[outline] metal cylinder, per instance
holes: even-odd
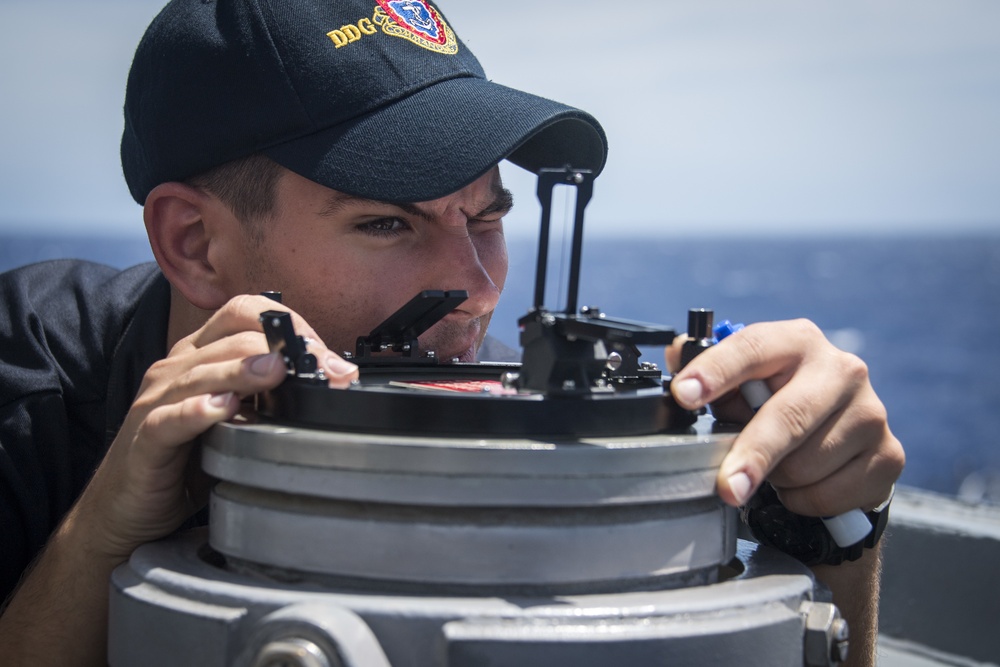
[[[569,442],[517,439],[407,437],[320,431],[261,424],[222,424],[204,442],[204,470],[221,480],[211,498],[211,546],[244,568],[278,569],[348,579],[366,579],[431,587],[438,585],[573,591],[617,589],[630,583],[657,581],[664,588],[675,577],[686,584],[710,581],[735,552],[736,516],[714,494],[715,472],[734,435],[703,433],[586,439]]]

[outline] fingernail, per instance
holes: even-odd
[[[350,374],[357,370],[357,366],[354,364],[336,355],[331,354],[326,359],[325,367],[335,376],[342,376]]]
[[[260,376],[267,376],[271,374],[276,366],[280,361],[277,353],[272,353],[259,356],[250,363],[250,371],[254,374]]]
[[[752,481],[746,473],[741,471],[730,476],[727,480],[730,489],[739,505],[745,505],[750,496],[752,485]]]
[[[224,393],[211,395],[208,401],[212,407],[221,408],[226,406],[233,395],[233,392],[228,392]]]
[[[695,378],[689,378],[676,383],[672,385],[672,391],[674,395],[681,404],[688,407],[700,407],[702,402],[703,388],[701,382]]]

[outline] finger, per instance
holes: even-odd
[[[853,459],[866,453],[879,451],[883,442],[892,437],[886,422],[886,410],[869,385],[864,388],[843,408],[835,412],[794,450],[787,454],[768,476],[770,483],[788,488],[801,487],[818,482]]]
[[[801,321],[753,325],[700,355],[674,376],[670,389],[681,405],[694,409],[712,401],[715,416],[740,413],[727,393],[750,379],[765,379],[774,394],[742,430],[719,470],[717,485],[720,498],[732,505],[743,505],[766,478],[782,489],[795,512],[820,516],[838,514],[860,507],[878,505],[888,494],[888,488],[899,475],[905,460],[900,443],[889,433],[884,409],[870,385],[866,366],[857,357],[841,352],[828,343],[814,323]]]
[[[215,361],[223,358],[245,356],[264,353],[268,350],[259,315],[268,310],[277,310],[289,313],[296,334],[308,339],[308,351],[316,356],[319,367],[323,369],[333,387],[346,387],[359,376],[357,366],[329,350],[315,331],[300,315],[285,306],[265,297],[256,295],[241,295],[232,299],[211,317],[205,326],[178,344],[180,350],[206,350],[205,356],[198,358],[198,363]]]
[[[825,422],[850,402],[860,400],[859,392],[871,391],[867,381],[867,368],[857,357],[839,352],[835,354],[820,353],[812,356],[810,361],[798,367],[793,378],[764,404],[739,435],[719,470],[719,493],[728,502],[741,505],[779,463],[816,433],[823,430]],[[847,422],[843,428],[850,429],[854,426]]]
[[[788,508],[797,513],[815,516],[827,516],[858,507],[874,507],[887,497],[892,482],[899,476],[905,461],[902,446],[891,433],[885,420],[885,408],[869,388],[870,398],[855,402],[833,416],[805,442],[784,458],[767,478],[772,485],[785,491],[794,506]],[[839,486],[829,481],[840,478],[845,470],[850,472],[850,477],[842,479]]]
[[[844,403],[841,395],[829,396],[829,389],[813,379],[814,374],[803,371],[765,403],[741,431],[720,467],[718,479],[719,492],[725,501],[735,505],[742,505],[784,457],[797,448]]]
[[[725,396],[747,380],[767,378],[770,390],[779,392],[764,405],[738,437],[719,471],[718,490],[725,501],[735,505],[744,503],[778,461],[799,444],[844,401],[843,383],[837,378],[826,377],[831,358],[823,351],[830,347],[813,323],[804,321],[756,324],[708,349],[693,360],[673,378],[670,389],[680,405],[694,409]]]
[[[222,338],[196,346],[192,346],[182,354],[172,354],[171,363],[182,358],[184,363],[189,368],[200,365],[267,354],[270,352],[266,337],[262,330],[246,330],[235,332]],[[178,372],[175,365],[173,373]]]
[[[245,331],[263,332],[260,317],[261,313],[270,310],[290,313],[292,324],[297,335],[303,336],[322,343],[320,337],[302,317],[287,307],[268,298],[258,295],[239,295],[231,299],[211,316],[204,326],[185,339],[185,344],[194,347],[203,347],[217,341]]]
[[[133,474],[146,478],[140,481],[140,487],[152,492],[174,488],[176,484],[176,476],[162,474],[166,468],[181,473],[186,465],[189,445],[197,436],[216,424],[229,419],[235,415],[239,407],[239,398],[232,392],[217,394],[205,394],[192,396],[182,401],[157,407],[146,416],[136,434],[132,451],[138,459],[131,467]]]
[[[711,403],[711,409],[712,415],[716,421],[731,424],[745,424],[751,420],[755,413],[744,398],[740,391],[732,391],[717,399]]]
[[[730,336],[718,344],[708,348],[692,360],[674,376],[670,388],[677,402],[687,409],[697,409],[715,401],[738,388],[740,384],[752,379],[767,378],[773,392],[789,378],[789,369],[795,369],[802,361],[801,352],[809,334],[793,330],[816,325],[806,322],[801,325],[789,326],[789,323],[766,323],[749,325],[737,336]]]
[[[134,405],[142,409],[152,410],[164,404],[179,403],[190,397],[206,394],[234,393],[240,398],[275,387],[283,381],[287,374],[285,363],[280,353],[269,353],[245,358],[231,358],[213,362],[198,363],[180,372],[175,369],[157,372],[166,376],[170,370],[178,373],[154,390],[141,393]],[[187,355],[192,357],[201,355]]]
[[[215,342],[197,350],[195,356],[188,362],[189,366],[197,365],[230,359],[239,359],[251,356],[263,356],[269,352],[264,333],[243,332]],[[306,350],[317,358],[317,363],[324,371],[332,386],[344,388],[358,377],[358,367],[353,363],[328,350],[321,341],[307,340]]]
[[[287,378],[287,367],[280,353],[275,352],[239,359],[228,359],[213,363],[198,364],[174,380],[162,394],[154,399],[157,403],[178,402],[190,396],[234,392],[241,398],[275,387]],[[359,375],[356,365],[344,361],[329,352],[325,365],[328,370],[332,365],[329,357],[334,357],[348,367],[347,373],[329,371],[328,379],[331,386],[346,388]]]
[[[805,516],[835,516],[860,507],[867,511],[882,503],[889,495],[893,482],[897,479],[902,468],[902,461],[881,451],[866,453],[851,459],[844,465],[814,484],[789,488],[774,485],[782,504],[792,512]],[[899,443],[893,438],[889,438],[895,445],[888,448],[893,450]],[[900,456],[903,450],[899,447]]]
[[[810,486],[833,474],[854,458],[862,454],[867,443],[867,439],[855,433],[845,439],[847,429],[841,423],[847,410],[845,408],[832,414],[825,422],[818,427],[793,450],[787,453],[773,468],[767,476],[767,481],[776,487],[787,488],[797,488]]]

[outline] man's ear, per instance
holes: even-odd
[[[179,182],[168,182],[156,186],[147,197],[144,207],[144,221],[153,254],[162,271],[171,284],[192,304],[201,309],[213,310],[222,306],[229,298],[219,267],[213,265],[210,248],[219,224],[226,223],[215,218],[231,214],[220,202],[198,189]]]

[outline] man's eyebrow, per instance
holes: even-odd
[[[495,183],[493,189],[494,198],[490,204],[476,214],[475,218],[481,218],[490,215],[499,214],[504,215],[512,209],[514,203],[512,193],[507,189],[498,183]]]
[[[421,210],[414,203],[395,203],[371,199],[347,194],[340,192],[334,192],[327,199],[319,214],[325,217],[331,217],[350,207],[358,206],[393,207],[400,209],[411,215],[429,221],[433,221],[433,215]],[[475,214],[474,218],[478,218],[499,213],[506,214],[513,206],[513,194],[501,185],[497,184],[493,189],[493,200],[484,208]]]

